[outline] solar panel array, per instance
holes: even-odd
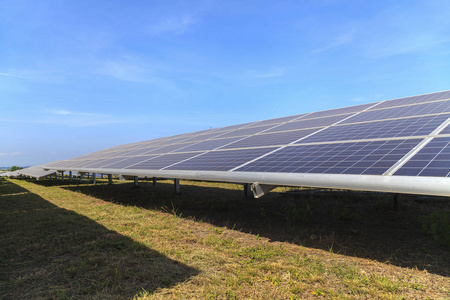
[[[129,173],[134,170],[147,171],[150,176],[158,176],[158,171],[209,171],[222,172],[224,180],[230,173],[243,172],[250,173],[255,172],[305,174],[337,174],[403,176],[427,176],[450,177],[450,126],[450,91],[435,93],[330,110],[255,122],[178,135],[122,145],[67,160],[46,164],[44,168],[57,170],[94,171],[98,173],[124,170]]]
[[[34,166],[10,172],[1,173],[0,176],[9,177],[18,177],[22,176],[29,177],[38,178],[36,179],[42,178],[53,175],[57,172],[51,170],[45,171],[41,165],[38,166]]]

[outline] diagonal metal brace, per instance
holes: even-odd
[[[257,183],[253,183],[252,186],[252,190],[255,198],[259,198],[270,192],[272,190],[278,186],[276,185],[270,185]]]

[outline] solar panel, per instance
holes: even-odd
[[[346,140],[367,139],[380,138],[403,137],[410,137],[423,135],[427,135],[443,123],[446,119],[450,117],[450,113],[449,114],[441,115],[418,117],[404,118],[371,122],[350,124],[330,127],[314,135],[303,140],[302,142],[316,142],[335,141]]]
[[[53,171],[47,171],[43,170],[42,166],[38,165],[39,166],[34,166],[18,170],[14,172],[13,176],[15,177],[19,175],[39,179],[54,175],[57,172]]]
[[[315,144],[294,146],[286,147],[238,169],[235,171],[254,172],[277,172],[300,173],[343,174],[362,174],[381,175],[386,171],[421,141],[420,139],[409,139],[407,140],[397,140],[362,142],[336,143],[330,144]]]
[[[427,115],[435,114],[444,113],[450,112],[449,100],[446,101],[432,102],[431,103],[415,104],[407,106],[393,107],[388,108],[384,109],[374,110],[362,112],[350,118],[343,122],[344,123],[363,122],[377,120],[389,119],[393,119],[410,116]]]
[[[435,138],[430,142],[395,173],[395,175],[418,176],[450,177],[450,137],[438,137],[440,138]]]
[[[450,91],[446,91],[442,92],[439,92],[435,93],[416,96],[408,97],[397,99],[385,101],[376,107],[376,109],[386,108],[394,106],[398,106],[422,103],[441,100],[450,99]]]
[[[122,145],[67,160],[45,164],[46,169],[140,176],[210,180],[236,182],[249,182],[258,184],[307,186],[440,195],[450,196],[450,91],[434,93],[353,106],[223,127]]]

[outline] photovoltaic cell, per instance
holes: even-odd
[[[446,134],[450,134],[450,125],[447,125],[447,127],[443,129],[440,133],[441,135]]]
[[[450,91],[443,91],[445,92],[441,92],[423,95],[408,97],[386,101],[378,105],[373,109],[377,109],[406,105],[415,104],[428,102],[441,100],[450,99]]]
[[[178,154],[167,154],[158,156],[150,160],[139,163],[132,166],[126,167],[124,168],[129,169],[133,169],[154,170],[158,170],[173,164],[192,157],[196,155],[199,155],[199,153],[180,153]]]
[[[107,159],[97,159],[92,161],[87,165],[83,166],[85,167],[90,168],[98,168],[103,167],[110,164],[114,163],[121,160],[126,159],[124,158],[111,158]]]
[[[276,118],[257,122],[250,127],[256,126],[271,125],[281,124],[295,119],[302,118],[306,116],[306,114],[302,114],[300,115],[296,115],[279,118]]]
[[[254,147],[271,146],[288,144],[306,136],[318,130],[316,129],[307,129],[305,130],[300,130],[284,132],[265,134],[255,135],[238,141],[230,144],[221,149],[230,149],[239,148]]]
[[[49,163],[46,164],[47,167],[63,167],[71,163],[73,161],[67,160],[63,160],[61,161],[57,161]]]
[[[400,140],[380,141],[349,143],[319,144],[296,146],[290,146],[268,155],[236,170],[246,172],[307,173],[334,174],[359,174],[380,175],[385,172],[401,158],[419,143],[421,139],[411,139],[407,140]]]
[[[311,128],[329,126],[352,115],[350,113],[345,115],[341,115],[311,119],[304,120],[302,119],[298,121],[294,121],[278,126],[266,131],[266,133],[283,131],[292,130],[306,129]]]
[[[173,151],[174,152],[182,152],[197,151],[212,150],[223,146],[230,143],[238,140],[242,138],[243,137],[234,137],[232,138],[216,139],[204,141]]]
[[[115,162],[102,166],[102,168],[115,169],[121,169],[129,166],[135,164],[140,163],[144,161],[158,157],[157,155],[153,155],[151,156],[138,156],[126,158],[118,158]]]
[[[178,144],[170,145],[152,150],[149,151],[144,153],[145,155],[148,154],[163,154],[171,152],[176,150],[180,150],[190,145],[195,144],[193,143],[184,143],[182,144]]]
[[[212,129],[215,133],[219,133],[219,132],[235,130],[241,128],[249,127],[253,126],[257,126],[256,124],[260,122],[249,122],[251,123],[247,123],[234,125],[223,127]]]
[[[393,175],[414,176],[427,176],[446,177],[450,177],[450,137],[437,137],[432,140],[420,151],[414,156]]]
[[[341,124],[347,123],[362,122],[377,120],[388,119],[394,119],[403,117],[433,114],[450,112],[450,100],[448,101],[443,101],[426,103],[408,106],[383,109],[377,110],[373,110],[360,113],[342,122]]]
[[[402,119],[379,121],[375,122],[333,126],[302,140],[301,143],[321,142],[332,141],[356,140],[361,139],[387,138],[398,137],[409,137],[429,134],[445,121],[450,115],[438,115],[422,117],[415,117]]]
[[[208,152],[204,154],[177,164],[167,168],[167,170],[192,170],[215,171],[227,171],[244,163],[262,155],[269,152],[274,149],[266,148],[264,149],[254,149],[222,151],[216,151]]]
[[[340,108],[329,110],[316,112],[309,114],[304,119],[309,118],[307,119],[322,117],[327,116],[331,116],[335,115],[353,113],[358,112],[368,108],[373,105],[375,105],[372,103],[368,103],[370,104],[364,104],[355,106]]]
[[[255,134],[266,130],[274,126],[272,125],[267,125],[263,126],[253,127],[239,129],[232,131],[229,132],[219,136],[219,138],[234,137],[240,137]]]

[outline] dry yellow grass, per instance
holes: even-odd
[[[274,242],[265,237],[225,227],[221,227],[190,217],[184,217],[171,203],[171,198],[178,197],[167,191],[164,197],[149,193],[151,185],[131,194],[137,201],[154,201],[161,209],[145,208],[141,206],[116,203],[113,195],[106,199],[80,192],[85,186],[55,186],[19,180],[0,180],[0,298],[57,299],[228,299],[444,299],[450,298],[450,283],[447,277],[415,269],[404,268],[372,260],[337,254],[331,251],[309,248],[286,242]],[[229,184],[184,182],[191,185],[219,187],[225,191],[239,190],[239,186]],[[203,201],[209,201],[208,197],[226,197],[226,193],[191,195],[173,200],[187,202],[190,198],[201,197]],[[115,192],[126,194],[131,184],[122,184]],[[104,185],[97,188],[100,192],[112,187]]]

